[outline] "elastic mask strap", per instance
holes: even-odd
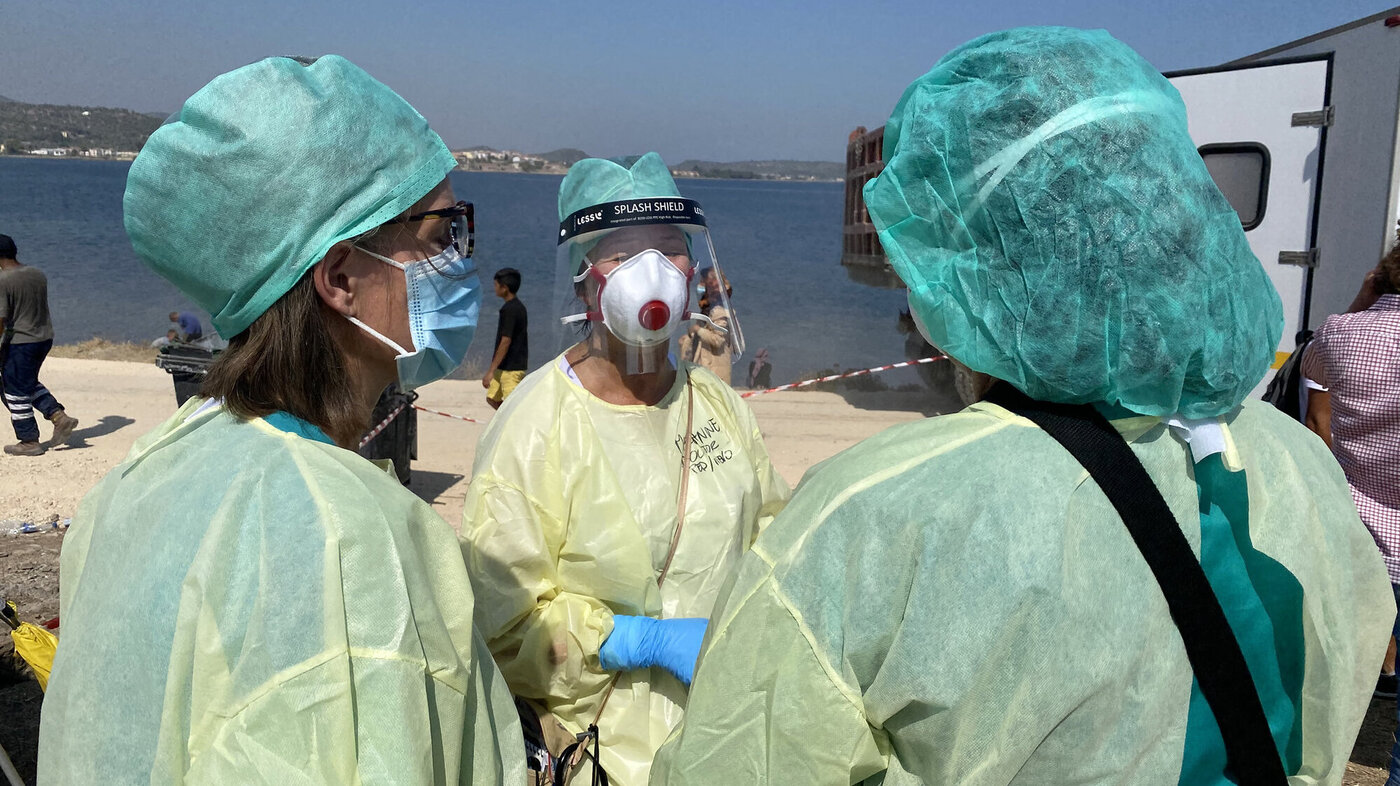
[[[410,351],[405,349],[396,342],[354,317],[346,317],[349,321],[378,340],[391,348],[401,357],[414,354]],[[358,246],[353,246],[358,250],[376,259],[406,272],[408,268],[405,264],[368,250]]]
[[[407,271],[407,266],[403,263],[376,253],[359,246],[353,246],[358,250],[378,260],[402,270]]]
[[[712,328],[722,333],[727,333],[728,329],[715,323],[712,319],[702,313],[686,312],[683,319],[698,321],[702,321],[706,323]]]
[[[584,262],[587,267],[584,272],[572,278],[572,282],[576,284],[581,283],[586,279],[591,277],[598,282],[599,286],[597,295],[600,303],[603,289],[607,282],[607,277],[603,274],[599,273],[593,265],[585,259]],[[587,311],[582,313],[562,317],[560,321],[564,324],[569,324],[588,321],[602,322],[604,318],[601,311]]]
[[[599,297],[601,298],[602,288],[606,285],[608,280],[607,275],[601,273],[590,263],[585,260],[587,267],[584,271],[572,279],[573,283],[577,284],[582,282],[589,278],[593,278],[599,285]]]
[[[560,321],[565,324],[569,324],[588,321],[604,321],[601,312],[589,311],[587,312],[562,317]]]
[[[401,357],[413,354],[411,351],[407,350],[386,336],[372,328],[360,320],[351,316],[345,317],[352,323],[370,335],[391,348]]]

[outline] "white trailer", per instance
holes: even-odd
[[[1400,42],[1400,5],[1387,11],[1216,67],[1167,73],[1187,104],[1189,129],[1216,181],[1239,214],[1254,251],[1264,265],[1283,300],[1287,324],[1278,349],[1280,362],[1294,348],[1296,332],[1317,327],[1327,315],[1346,310],[1366,274],[1396,241],[1396,220],[1400,213]]]

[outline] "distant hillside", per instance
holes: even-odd
[[[12,101],[13,100],[3,96],[0,96],[0,103],[11,103]]]
[[[578,161],[589,157],[587,153],[581,150],[573,148],[564,148],[544,153],[540,153],[534,156],[549,162],[561,164],[565,166],[571,166]]]
[[[702,177],[737,179],[825,180],[838,181],[843,179],[845,170],[844,165],[837,162],[807,161],[750,161],[726,163],[694,160],[687,160],[671,168],[677,171],[694,171]]]
[[[159,118],[129,110],[94,107],[64,106],[21,103],[0,99],[0,142],[8,153],[47,148],[102,149],[137,152],[149,136],[163,122]]]
[[[779,160],[749,161],[726,163],[691,159],[669,167],[675,177],[695,177],[723,179],[806,181],[842,181],[845,173],[844,165],[836,162]],[[454,151],[461,169],[468,171],[515,172],[562,174],[575,163],[590,156],[585,151],[574,148],[563,148],[544,153],[523,153],[512,150],[498,150],[481,144],[470,148]],[[641,156],[618,156],[608,159],[630,168]]]

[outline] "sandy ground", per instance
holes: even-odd
[[[170,416],[176,408],[171,377],[153,365],[55,356],[44,365],[43,382],[81,423],[69,444],[32,459],[0,456],[0,597],[14,600],[27,620],[46,620],[58,615],[58,553],[62,540],[61,529],[10,536],[10,530],[27,523],[43,525],[72,518],[83,495],[126,454],[135,440]],[[887,427],[934,412],[938,404],[925,393],[852,393],[850,401],[830,392],[786,392],[751,399],[778,471],[794,485],[808,467]],[[413,465],[410,489],[425,499],[454,527],[458,526],[476,440],[484,426],[420,412],[418,458]],[[0,742],[26,777],[31,777],[41,695],[33,681],[0,667]],[[478,381],[444,380],[423,389],[420,405],[486,421],[493,415]],[[78,352],[88,358],[148,352],[145,348],[91,345]],[[0,662],[9,657],[8,637],[0,637]]]
[[[0,596],[17,602],[25,619],[47,620],[58,614],[58,554],[63,531],[8,535],[16,525],[70,519],[83,495],[126,454],[134,440],[166,419],[176,409],[171,377],[150,364],[55,357],[45,364],[43,381],[81,422],[68,447],[54,449],[37,459],[0,456]],[[808,467],[894,424],[917,419],[954,404],[931,394],[887,391],[866,393],[788,392],[750,398],[777,470],[794,486]],[[430,503],[449,522],[457,527],[480,425],[419,412],[419,459],[414,464],[410,488]],[[0,637],[0,740],[27,781],[32,781],[41,693],[34,682],[5,667],[9,637]],[[1393,702],[1373,701],[1344,783],[1368,786],[1382,785],[1396,713]],[[485,421],[492,415],[479,382],[448,380],[424,388],[419,404]]]

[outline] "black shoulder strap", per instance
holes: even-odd
[[[1287,784],[1286,775],[1259,698],[1238,642],[1194,552],[1157,487],[1122,437],[1092,405],[1068,405],[1034,401],[1007,383],[997,383],[986,397],[988,401],[1031,420],[1062,445],[1087,471],[1117,511],[1160,585],[1173,620],[1180,631],[1193,672],[1220,728],[1230,767],[1241,786]]]

